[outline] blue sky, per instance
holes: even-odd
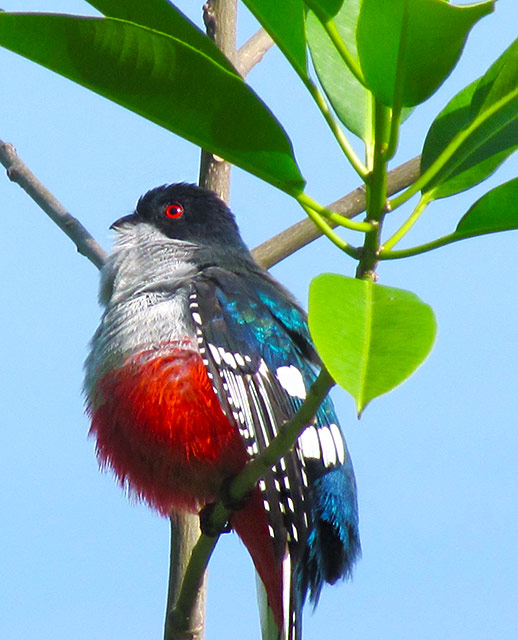
[[[325,590],[315,614],[305,616],[305,637],[359,640],[512,639],[518,637],[518,501],[516,392],[518,339],[515,264],[517,235],[513,232],[463,242],[417,258],[381,265],[381,283],[411,290],[434,307],[440,325],[436,346],[428,360],[407,383],[372,403],[357,422],[351,397],[336,389],[334,397],[355,464],[359,489],[363,557],[352,581]],[[168,524],[142,506],[129,503],[109,476],[98,471],[81,398],[82,364],[100,313],[97,303],[97,271],[21,190],[0,175],[0,204],[3,226],[0,332],[2,347],[0,509],[3,516],[0,531],[0,638],[99,640],[161,638],[166,589],[169,535]],[[198,150],[192,145],[52,73],[0,49],[0,139],[14,143],[25,162],[107,249],[110,245],[109,224],[130,211],[143,191],[165,182],[197,180]],[[272,51],[248,79],[288,129],[311,196],[327,204],[358,185],[353,172],[344,163],[310,99],[280,54]],[[451,96],[482,73],[517,35],[517,12],[514,0],[499,0],[496,12],[474,28],[461,61],[449,81],[405,123],[397,164],[417,154],[433,118]],[[220,541],[210,569],[207,638],[259,638],[253,570],[243,547],[233,534]],[[235,169],[231,202],[249,246],[254,246],[302,217],[302,211],[286,195]],[[354,263],[321,240],[274,268],[274,274],[305,303],[310,278],[323,271],[352,274]],[[517,175],[517,161],[513,156],[496,175],[472,192],[434,204],[412,234],[412,245],[451,231],[468,206],[486,190]],[[2,9],[94,14],[88,4],[74,0],[3,0]],[[242,10],[241,42],[256,29],[252,19]],[[178,5],[199,23],[199,4],[185,0]]]

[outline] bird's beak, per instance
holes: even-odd
[[[124,224],[136,224],[138,220],[139,219],[137,214],[136,213],[132,213],[132,214],[122,217],[115,221],[110,227],[110,229],[116,230],[121,226]]]

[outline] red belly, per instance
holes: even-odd
[[[97,384],[95,407],[91,407],[92,423],[90,431],[97,439],[97,454],[102,466],[113,470],[122,486],[133,496],[144,500],[164,515],[173,508],[195,510],[201,505],[216,499],[222,479],[240,471],[247,459],[243,443],[236,428],[223,414],[201,358],[197,352],[175,343],[163,346],[159,351],[145,351],[132,358],[121,367],[105,375]]]

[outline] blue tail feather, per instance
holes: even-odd
[[[361,549],[358,528],[358,515],[355,482],[351,464],[347,464],[332,470],[319,478],[315,479],[311,488],[313,505],[312,510],[313,520],[312,527],[307,539],[307,545],[296,569],[296,578],[301,600],[303,603],[309,591],[311,601],[317,604],[324,582],[332,584],[341,578],[346,578],[351,576],[353,566],[361,553]]]

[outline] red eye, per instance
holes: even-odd
[[[179,218],[184,214],[184,209],[182,205],[178,203],[174,203],[167,206],[165,212],[166,217],[173,219]]]

